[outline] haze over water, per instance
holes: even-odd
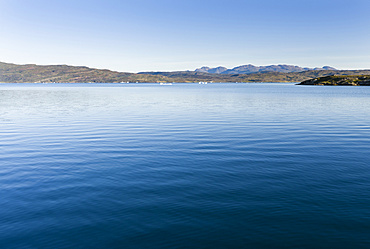
[[[370,248],[370,218],[370,87],[332,87],[298,86],[291,84],[176,84],[169,86],[152,84],[0,84],[0,248]]]

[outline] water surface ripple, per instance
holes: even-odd
[[[0,84],[0,248],[370,248],[370,87],[307,87],[288,84],[176,84],[169,86],[148,84]]]

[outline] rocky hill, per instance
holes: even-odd
[[[344,75],[340,76],[336,75],[331,75],[333,76],[320,77],[304,81],[299,84],[300,85],[325,85],[344,86],[370,86],[370,75]]]
[[[104,69],[95,69],[82,66],[53,65],[43,66],[33,64],[21,65],[0,62],[0,82],[17,83],[39,83],[44,82],[48,83],[53,82],[74,83],[81,82],[113,82],[111,83],[118,82],[155,82],[160,81],[167,82],[167,78],[162,76],[142,75],[118,72]]]

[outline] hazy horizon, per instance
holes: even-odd
[[[207,67],[211,68],[224,67],[223,65],[213,66],[204,65],[196,68],[187,69],[179,70],[160,70],[152,71],[154,70],[145,71],[141,70],[133,72],[131,71],[122,71],[116,70],[109,68],[104,68],[92,67],[85,65],[75,65],[62,63],[60,64],[46,64],[26,63],[16,63],[0,61],[1,62],[9,64],[23,65],[27,65],[48,66],[56,66],[61,65],[77,67],[88,67],[93,69],[106,70],[121,72],[126,73],[131,73],[152,72],[164,72],[189,71],[191,72],[201,68],[202,67]],[[298,67],[307,68],[313,68],[311,69],[317,68],[321,68],[325,66],[332,66],[330,65],[322,65],[310,67],[303,66],[301,65],[285,64],[277,63],[279,64],[260,65],[256,65],[249,63],[245,63],[245,64],[228,67],[225,68],[230,69],[232,69],[237,67],[251,64],[252,65],[258,67],[277,65],[300,66]],[[369,68],[359,68],[349,69],[337,68],[333,67],[337,70],[369,70]]]

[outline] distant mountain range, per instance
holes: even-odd
[[[54,65],[46,65],[44,66],[32,64],[20,65],[0,62],[0,83],[86,83],[90,82],[94,83],[122,83],[130,82],[149,83],[196,82],[292,82],[300,82],[314,78],[333,75],[370,75],[370,70],[330,70],[330,67],[325,67],[319,70],[315,69],[308,70],[300,67],[282,65],[262,67],[256,67],[251,65],[241,66],[230,70],[229,73],[225,73],[228,69],[218,68],[210,69],[206,72],[202,71],[152,72],[133,73],[119,72],[107,70],[90,68],[82,66]],[[266,71],[266,68],[277,70],[300,70],[297,72]]]
[[[293,65],[279,65],[259,66],[255,66],[251,64],[247,64],[249,65],[244,65],[236,67],[229,69],[225,67],[220,66],[220,67],[211,68],[206,66],[196,69],[195,72],[201,72],[215,74],[250,74],[254,73],[277,72],[286,73],[297,72],[301,72],[315,70],[337,70],[334,68],[329,66],[325,66],[320,68],[316,67],[317,68],[311,68],[305,67],[305,68]]]

